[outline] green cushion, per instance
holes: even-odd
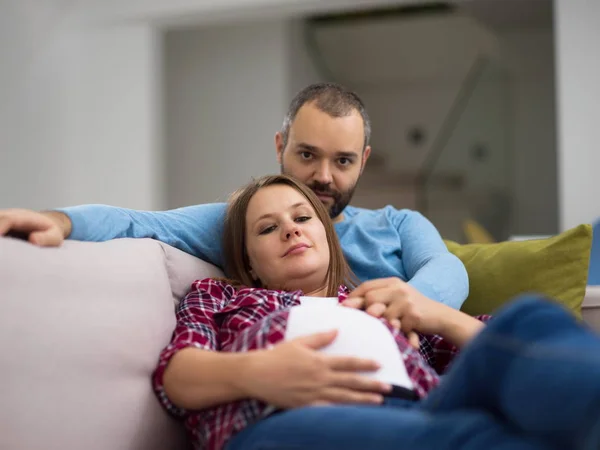
[[[581,317],[581,305],[585,296],[592,239],[592,226],[586,224],[575,227],[551,238],[525,241],[512,241],[490,244],[469,244],[463,245],[450,241],[445,241],[448,249],[462,261],[468,272],[470,283],[470,294],[461,309],[467,314],[474,315],[490,313],[519,294],[528,293],[539,293],[556,300]]]

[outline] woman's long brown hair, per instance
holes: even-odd
[[[249,202],[260,189],[274,185],[288,185],[300,193],[308,200],[325,229],[330,255],[329,265],[326,277],[327,283],[327,296],[337,296],[339,285],[345,285],[353,289],[356,285],[356,278],[350,269],[343,255],[339,241],[333,224],[325,207],[312,190],[302,183],[286,175],[270,175],[256,179],[234,193],[230,199],[225,220],[224,235],[225,268],[226,276],[236,285],[252,287],[263,287],[259,280],[254,280],[250,273],[250,267],[246,244],[246,218]]]

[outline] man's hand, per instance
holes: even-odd
[[[439,334],[442,328],[441,320],[444,313],[450,308],[423,295],[407,283],[397,278],[385,278],[364,282],[353,291],[343,305],[364,310],[375,317],[384,317],[393,325],[409,335],[414,331],[426,334]],[[411,344],[415,337],[411,334]]]
[[[281,343],[268,350],[258,350],[254,358],[249,358],[239,377],[242,388],[249,398],[256,398],[284,409],[313,405],[320,405],[342,403],[355,403],[378,404],[383,401],[382,394],[390,391],[390,386],[359,374],[359,372],[368,372],[377,370],[379,365],[375,362],[351,357],[330,356],[315,351],[332,343],[338,333],[332,331],[299,338],[288,342]]]
[[[71,223],[69,217],[62,213],[52,211],[43,213],[22,209],[8,209],[4,210],[0,210],[0,236],[9,235],[13,235],[25,238],[31,243],[41,246],[59,246],[71,232]]]

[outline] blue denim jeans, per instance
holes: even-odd
[[[347,405],[299,408],[278,413],[253,425],[234,436],[227,450],[305,449],[376,449],[381,450],[508,449],[512,450],[555,449],[583,450],[600,449],[600,338],[577,321],[561,307],[540,297],[524,296],[502,309],[478,336],[462,351],[441,383],[425,400],[418,402],[390,400],[381,406],[363,406]]]

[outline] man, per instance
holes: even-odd
[[[353,294],[352,306],[363,307],[375,315],[386,314],[393,300],[405,298],[402,309],[395,302],[393,319],[408,332],[419,322],[419,296],[425,296],[455,308],[459,309],[468,294],[468,276],[460,260],[448,252],[435,227],[418,212],[389,207],[379,210],[368,210],[348,206],[371,151],[369,143],[371,131],[369,118],[362,101],[356,94],[336,84],[322,83],[306,87],[292,101],[280,131],[275,135],[276,153],[283,173],[293,176],[308,185],[329,209],[345,255],[353,271],[363,283]],[[91,241],[100,241],[125,237],[152,237],[222,267],[221,237],[225,203],[200,205],[160,212],[142,212],[100,205],[89,205],[42,213],[23,210],[0,211],[0,236],[9,232],[26,233],[32,243],[47,246],[59,245],[64,238]],[[364,366],[358,367],[356,361],[352,367],[336,367],[331,371],[366,370]],[[327,345],[334,337],[330,336],[317,345]]]

